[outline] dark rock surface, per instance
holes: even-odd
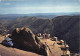
[[[39,38],[37,43],[37,41],[34,34],[32,32],[29,28],[17,28],[12,32],[12,36],[11,37],[15,45],[14,46],[21,49],[29,51],[39,53],[37,54],[45,55],[45,49],[43,52],[42,48],[42,44],[43,45],[39,40]]]

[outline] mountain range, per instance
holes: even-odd
[[[62,16],[58,16],[51,18],[47,18],[45,19],[41,17],[40,19],[40,17],[32,16],[24,16],[18,17],[12,20],[8,20],[4,19],[6,18],[6,16],[3,20],[0,15],[0,34],[6,35],[4,34],[8,33],[12,33],[12,31],[16,28],[26,27],[30,28],[33,32],[34,33],[38,32],[36,33],[43,33],[41,34],[46,33],[50,33],[51,35],[51,37],[57,36],[59,39],[62,39],[66,41],[66,42],[70,47],[70,51],[73,52],[79,52],[79,26],[80,20],[79,19],[80,15],[66,15]],[[9,16],[8,19],[11,19]]]
[[[0,14],[0,19],[15,19],[19,17],[25,17],[23,16],[33,17],[34,16],[38,18],[48,19],[49,18],[53,18],[57,16],[68,15],[73,15],[71,16],[76,15],[80,15],[80,12],[69,12],[65,13],[39,13],[27,14]]]

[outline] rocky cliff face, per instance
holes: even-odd
[[[16,28],[12,33],[12,37],[11,37],[13,40],[15,44],[16,45],[20,47],[20,48],[24,48],[28,50],[33,50],[34,51],[39,50],[39,45],[38,47],[37,43],[35,39],[35,36],[29,28]]]
[[[17,28],[12,32],[12,36],[11,37],[14,43],[14,46],[21,49],[29,51],[39,53],[37,54],[45,55],[45,50],[43,49],[42,51],[42,47],[43,45],[39,40],[39,38],[37,43],[37,41],[34,34],[32,32],[29,28]]]

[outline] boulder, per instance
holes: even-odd
[[[39,46],[35,39],[35,36],[29,28],[17,28],[12,32],[12,36],[11,37],[15,45],[16,46],[17,46],[22,49],[32,51],[40,51],[40,47],[39,49],[40,44]]]

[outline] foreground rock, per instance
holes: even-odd
[[[42,52],[41,50],[42,44],[41,43],[37,43],[36,39],[35,41],[35,36],[29,28],[16,28],[12,33],[11,39],[12,38],[15,45],[13,45],[21,49],[30,51],[40,53]],[[43,53],[44,53],[45,52],[43,52]]]

